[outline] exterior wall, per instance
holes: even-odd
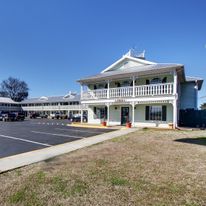
[[[173,105],[171,104],[153,104],[156,105],[166,105],[167,107],[167,112],[166,121],[151,121],[145,120],[145,107],[151,104],[140,104],[135,106],[135,119],[134,117],[136,127],[156,127],[167,128],[169,127],[168,123],[172,123],[173,121]],[[132,120],[132,106],[130,105],[111,105],[110,108],[110,119],[109,124],[110,126],[121,125],[121,107],[129,107],[129,117],[130,123]],[[99,124],[101,123],[101,119],[95,118],[93,117],[95,116],[93,111],[94,107],[95,106],[90,106],[88,110],[88,123],[93,124]],[[100,107],[102,106],[98,106],[96,107]]]
[[[154,75],[146,77],[141,77],[136,79],[135,84],[137,86],[142,85],[146,85],[146,80],[147,80],[151,81],[152,79],[157,77],[161,79],[165,78],[166,76],[167,80],[166,83],[170,83],[174,81],[173,75],[171,74],[162,74],[164,75],[160,75],[156,76]],[[130,78],[124,78],[126,79],[115,80],[110,82],[110,88],[116,88],[117,86],[116,84],[117,82],[121,84],[120,85],[121,87],[128,86],[132,86],[132,79]],[[96,85],[96,89],[103,89],[107,88],[107,83],[105,82],[100,82],[95,84]],[[91,85],[87,85],[89,89],[90,90],[94,90],[94,84],[89,84]]]
[[[110,126],[121,125],[121,108],[124,107],[129,107],[129,121],[133,120],[132,119],[132,109],[131,105],[114,105],[110,106],[110,120],[109,122]]]
[[[169,128],[168,123],[172,123],[173,121],[173,108],[172,104],[163,104],[167,106],[167,116],[166,121],[157,121],[145,120],[145,109],[148,104],[147,105],[142,104],[140,105],[136,105],[135,114],[135,126],[140,127],[154,127]],[[157,105],[163,105],[161,104],[154,104]]]
[[[114,67],[113,68],[113,69],[109,71],[119,70],[123,70],[131,67],[137,66],[141,66],[144,64],[140,63],[135,62],[137,61],[127,60],[127,59],[122,62],[118,64]]]
[[[0,111],[21,111],[21,108],[19,104],[19,106],[13,105],[12,104],[10,105],[4,106],[0,105]]]
[[[89,106],[88,109],[88,123],[93,124],[100,124],[101,123],[101,119],[95,118],[94,110],[94,106]]]
[[[121,107],[129,107],[129,119],[131,122],[132,118],[132,110],[131,105],[111,105],[109,110],[110,110],[109,124],[110,126],[121,125]],[[93,124],[100,124],[102,120],[102,119],[96,117],[94,113],[94,107],[104,107],[106,106],[102,106],[96,105],[98,106],[89,106],[88,111],[88,123]]]
[[[171,74],[165,74],[161,75],[155,76],[141,77],[136,80],[136,85],[145,85],[146,84],[146,80],[147,80],[151,81],[152,79],[157,77],[162,79],[166,77],[167,77],[167,84],[169,82],[173,82],[174,80],[173,75]]]
[[[180,93],[181,91],[180,100],[180,109],[197,109],[197,89],[195,89],[195,84],[196,86],[195,82],[185,82],[187,83],[182,83],[180,86]]]

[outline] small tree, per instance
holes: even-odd
[[[204,103],[200,106],[201,110],[206,110],[206,103]]]
[[[16,78],[10,77],[6,80],[3,80],[1,84],[0,93],[1,96],[5,97],[9,97],[13,100],[19,102],[27,98],[28,97],[28,93],[29,89],[27,83]]]

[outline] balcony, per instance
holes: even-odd
[[[22,106],[22,109],[25,111],[58,111],[69,110],[67,111],[72,110],[76,110],[87,109],[87,107],[82,105],[51,105],[47,106],[41,105],[43,106]]]
[[[161,84],[156,84],[146,85],[126,87],[122,87],[105,89],[101,89],[86,91],[82,92],[81,99],[84,100],[95,100],[100,99],[119,98],[124,98],[137,97],[156,96],[172,95],[174,90],[174,83],[165,83]]]

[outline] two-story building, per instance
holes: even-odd
[[[9,111],[21,111],[21,105],[17,102],[16,102],[11,99],[7,97],[0,97],[0,111],[4,111],[8,112]]]
[[[25,99],[25,100],[21,102],[21,104],[22,110],[28,114],[30,113],[34,113],[45,114],[49,116],[54,113],[60,112],[61,113],[66,115],[70,115],[79,114],[87,109],[80,104],[80,95],[74,92],[70,92],[66,95],[62,96],[45,96],[34,98]]]
[[[167,127],[171,126],[176,127],[178,123],[179,110],[188,108],[197,109],[197,93],[201,88],[203,81],[201,78],[187,77],[185,75],[184,65],[171,63],[158,63],[146,60],[143,53],[138,55],[131,49],[127,54],[105,69],[101,73],[78,80],[81,85],[81,103],[88,106],[88,123],[98,124],[105,120],[108,125],[123,125],[127,122],[131,122],[133,126],[150,127]]]

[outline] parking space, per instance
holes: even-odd
[[[18,154],[31,151],[48,147],[85,138],[112,131],[114,130],[109,129],[85,128],[67,126],[68,122],[67,120],[60,120],[38,119],[33,120],[26,120],[22,122],[0,122],[0,158]]]

